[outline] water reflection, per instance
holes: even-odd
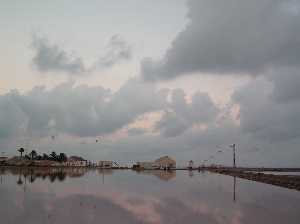
[[[136,171],[138,174],[149,175],[153,175],[160,179],[160,180],[167,181],[168,181],[176,177],[176,171],[174,170],[138,170]]]
[[[84,176],[85,173],[88,172],[88,169],[79,167],[77,168],[54,168],[56,167],[46,168],[40,167],[32,168],[10,167],[12,168],[7,168],[1,172],[1,176],[10,174],[14,176],[18,176],[17,184],[22,186],[27,179],[30,183],[34,183],[36,179],[40,179],[44,180],[47,179],[51,182],[59,181],[60,182],[64,181],[67,177],[72,178],[78,178]]]
[[[233,200],[235,203],[236,199],[236,176],[234,176],[233,179]]]
[[[110,170],[90,170],[81,168],[69,169],[56,168],[46,169],[23,169],[16,168],[12,169],[0,169],[0,173],[3,180],[0,186],[0,210],[1,224],[12,223],[36,224],[41,223],[126,223],[148,223],[152,224],[165,223],[206,223],[210,224],[221,223],[236,224],[249,223],[299,223],[300,196],[299,192],[222,175],[216,174],[181,171],[142,171],[138,172]],[[238,187],[239,197],[235,196]],[[21,189],[26,185],[26,190]]]

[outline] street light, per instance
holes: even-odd
[[[236,144],[233,144],[229,146],[233,149],[233,167],[236,168]]]

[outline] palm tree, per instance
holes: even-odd
[[[49,156],[45,153],[43,153],[42,159],[45,160],[49,160]]]
[[[52,152],[51,152],[50,156],[52,159],[52,160],[56,161],[57,159],[57,155],[55,151],[54,151]]]
[[[37,156],[37,152],[34,150],[33,149],[30,153],[31,160],[32,160]]]
[[[58,157],[59,162],[66,162],[67,161],[67,157],[65,153],[60,153]]]
[[[21,147],[21,148],[18,149],[18,153],[19,151],[22,159],[22,154],[24,153],[25,149]]]

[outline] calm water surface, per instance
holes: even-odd
[[[281,223],[300,224],[300,192],[246,180],[221,175],[217,174],[182,171],[172,172],[145,172],[123,171],[71,169],[65,170],[54,169],[50,170],[42,169],[26,170],[25,169],[1,169],[0,199],[0,210],[1,224],[14,223],[31,224],[62,223],[66,224],[99,223],[181,223],[205,223],[209,224],[222,223],[240,224],[246,223],[283,224]]]

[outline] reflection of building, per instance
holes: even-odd
[[[0,156],[0,163],[3,162],[7,161],[8,159],[8,157]]]
[[[113,161],[99,161],[97,165],[98,165],[99,168],[112,168],[113,166]]]
[[[76,167],[72,167],[70,168],[62,169],[62,171],[66,173],[69,177],[80,177],[84,175],[88,170],[88,168]]]
[[[97,169],[98,174],[101,175],[112,175],[114,171],[113,169]]]
[[[134,168],[141,169],[147,169],[151,170],[156,169],[167,169],[176,168],[176,161],[171,158],[168,156],[164,156],[158,159],[153,162],[138,162],[135,166],[134,164]]]
[[[168,181],[176,177],[176,171],[157,171],[153,174],[156,176],[160,179],[166,181]]]
[[[157,177],[162,180],[167,181],[171,180],[171,179],[176,177],[176,171],[174,170],[169,171],[171,170],[142,170],[137,172],[140,174],[147,175],[153,175]]]

